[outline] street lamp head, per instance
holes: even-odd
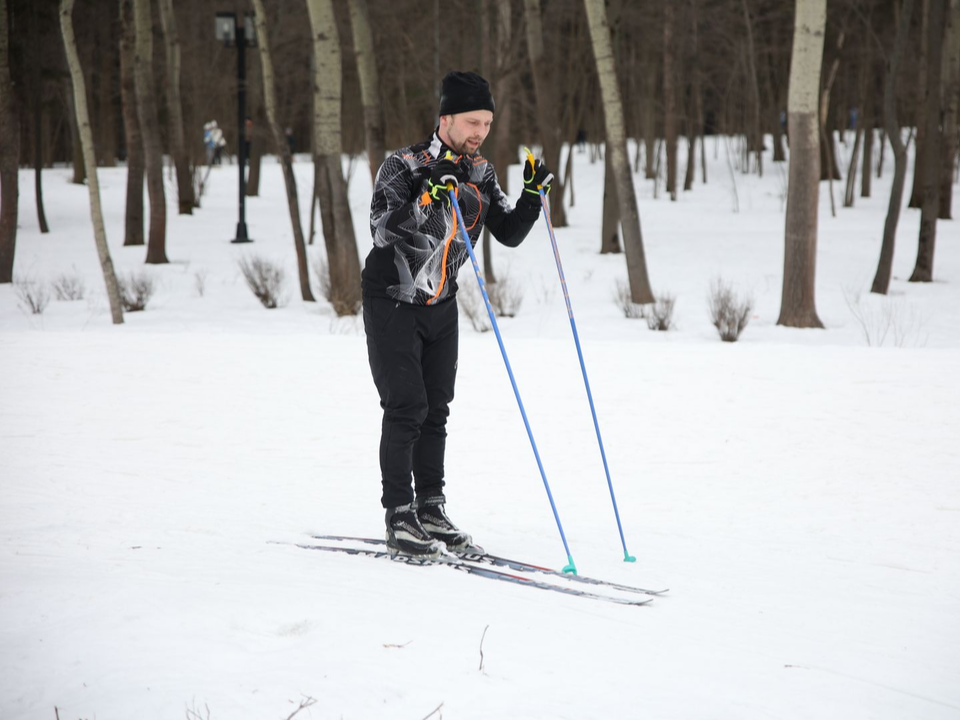
[[[236,14],[232,12],[217,12],[215,22],[215,35],[217,40],[222,42],[228,47],[234,45],[236,38]]]

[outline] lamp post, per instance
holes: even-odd
[[[236,13],[230,12],[216,12],[215,33],[217,40],[223,42],[226,47],[236,46],[237,52],[238,139],[239,193],[239,219],[237,224],[236,237],[230,242],[239,243],[253,242],[248,236],[245,218],[246,176],[245,171],[247,155],[247,145],[245,128],[246,112],[245,106],[246,84],[246,75],[245,48],[256,46],[255,28],[252,14],[245,14],[242,29],[239,25]]]

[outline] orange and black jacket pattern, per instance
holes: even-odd
[[[363,294],[372,297],[387,297],[414,305],[430,305],[454,298],[457,290],[457,273],[469,257],[453,208],[440,201],[433,201],[428,192],[428,184],[433,168],[449,149],[435,132],[430,140],[401,149],[386,159],[377,175],[371,203],[370,227],[373,239],[373,247],[365,262],[362,278]],[[493,165],[479,154],[458,157],[458,201],[471,243],[475,247],[485,224],[500,243],[514,248],[521,243],[540,215],[539,198],[531,195],[532,201],[523,197],[512,207],[502,192]]]

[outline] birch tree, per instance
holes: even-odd
[[[10,71],[10,43],[7,0],[0,0],[0,283],[12,283],[17,230],[19,185],[20,131],[19,110],[16,103]]]
[[[779,325],[806,328],[823,328],[815,308],[815,282],[820,162],[820,125],[818,113],[818,95],[826,18],[826,0],[796,0],[796,12],[788,97],[788,131],[790,155],[785,231],[784,274]]]
[[[169,136],[172,154],[176,169],[179,214],[191,214],[195,203],[191,168],[185,143],[183,115],[180,86],[181,64],[181,51],[173,5],[173,0],[159,0],[160,15],[166,52],[167,70],[166,74],[168,94],[167,99],[167,107],[169,115]]]
[[[342,147],[341,129],[342,79],[341,73],[342,61],[340,42],[332,0],[306,0],[312,29],[315,64],[313,96],[314,100],[315,168],[330,282],[329,299],[339,316],[354,314],[359,310],[361,299],[359,258],[341,162]]]
[[[95,153],[87,103],[85,83],[77,49],[72,20],[74,0],[61,0],[60,9],[60,22],[75,99],[76,118],[85,165],[95,241],[108,296],[113,324],[123,324],[123,317],[119,289],[108,247],[101,205]]]
[[[584,0],[591,36],[591,42],[601,90],[607,149],[610,159],[618,200],[631,296],[633,303],[647,304],[655,301],[648,277],[640,225],[640,218],[626,144],[623,109],[604,0]]]
[[[257,34],[263,81],[263,94],[268,122],[278,148],[294,238],[302,300],[311,302],[315,301],[310,287],[309,268],[299,209],[296,181],[293,173],[291,152],[277,117],[276,98],[273,63],[270,48],[267,24],[267,18],[263,0],[253,0]]]
[[[145,159],[145,167],[150,209],[150,223],[146,262],[153,264],[168,263],[165,248],[166,224],[166,209],[163,179],[163,164],[160,131],[152,69],[152,37],[153,31],[150,0],[133,0],[135,25],[135,44],[134,71],[137,99],[138,117],[142,131]]]
[[[378,73],[372,33],[370,25],[367,0],[350,0],[349,4],[354,48],[358,71],[364,121],[366,148],[372,181],[375,181],[378,170],[385,157],[384,121]]]

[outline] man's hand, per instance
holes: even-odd
[[[447,152],[446,156],[437,162],[431,174],[428,186],[428,191],[433,201],[441,201],[445,203],[447,208],[451,208],[450,194],[458,188],[459,182],[457,176],[458,172],[456,160],[451,153]],[[452,184],[452,189],[448,189],[448,184]]]
[[[523,164],[524,197],[535,200],[539,198],[539,189],[542,188],[544,193],[548,193],[554,177],[542,160],[535,160],[532,164],[528,161]],[[527,193],[532,193],[532,197],[528,196]]]

